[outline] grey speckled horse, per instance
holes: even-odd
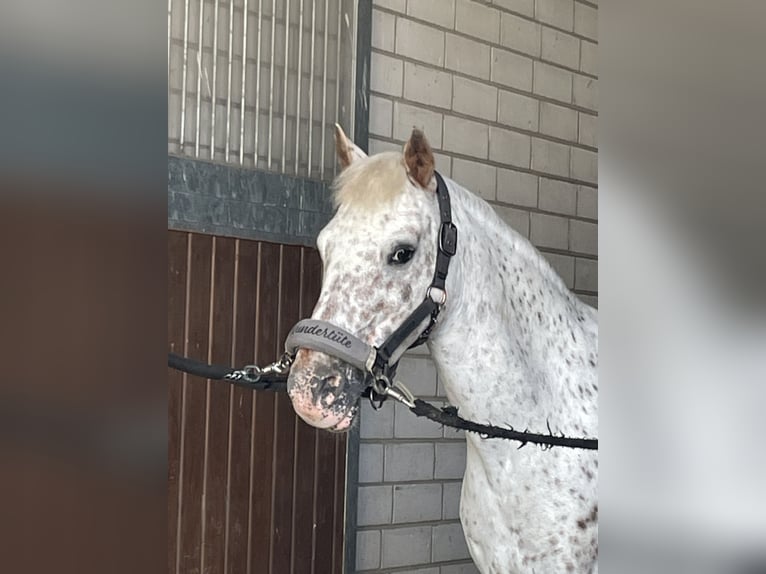
[[[447,281],[448,300],[427,343],[448,397],[466,418],[544,432],[549,422],[552,432],[575,436],[597,436],[597,312],[572,295],[547,262],[525,238],[502,222],[489,205],[447,178],[459,240]],[[369,158],[337,128],[336,143],[343,170],[335,184],[336,214],[319,236],[317,244],[324,263],[323,286],[312,318],[330,321],[372,345],[379,345],[421,301],[433,275],[439,223],[432,152],[422,132],[414,131],[403,153],[383,153]],[[487,440],[468,433],[466,470],[462,490],[460,514],[470,553],[482,574],[596,572],[598,547],[597,458],[596,452],[555,448],[548,451],[503,440]],[[288,388],[295,410],[309,424],[334,431],[349,430],[356,416],[366,379],[363,372],[323,353],[301,349],[292,368]]]

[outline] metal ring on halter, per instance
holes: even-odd
[[[426,296],[432,299],[436,303],[441,306],[445,304],[447,299],[447,295],[446,290],[441,289],[431,286],[429,286],[427,290]],[[441,292],[441,301],[434,298],[432,294],[434,290]]]

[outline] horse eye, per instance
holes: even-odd
[[[415,250],[414,248],[406,246],[400,246],[395,249],[393,253],[389,254],[388,263],[394,265],[402,265],[406,263],[413,257]]]

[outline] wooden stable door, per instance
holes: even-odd
[[[255,392],[169,370],[169,424],[168,465],[169,572],[183,574],[205,573],[324,574],[342,572],[345,483],[346,436],[315,430],[296,417],[286,393]],[[168,351],[214,363],[241,366],[251,363],[266,364],[276,359],[291,325],[310,314],[321,286],[321,262],[315,249],[183,232],[169,231],[168,244]]]

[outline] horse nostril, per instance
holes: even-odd
[[[322,402],[329,406],[339,395],[343,389],[343,377],[338,374],[333,374],[318,379],[316,384],[314,387],[314,395],[317,400],[322,399]]]

